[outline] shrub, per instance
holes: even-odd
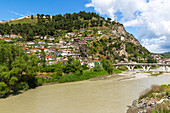
[[[0,98],[3,97],[7,96],[8,92],[9,94],[10,89],[4,82],[0,82]]]

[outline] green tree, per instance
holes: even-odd
[[[110,74],[112,74],[114,69],[114,68],[110,60],[104,59],[102,61],[103,68]]]
[[[16,92],[19,90],[23,89],[25,90],[29,88],[36,87],[36,84],[37,80],[34,75],[35,75],[38,70],[38,60],[36,56],[31,56],[33,55],[28,56],[25,51],[21,49],[21,48],[14,45],[7,44],[4,44],[0,45],[0,66],[1,64],[0,71],[0,81],[2,86],[1,90],[5,88],[7,88],[7,90],[4,90],[4,92],[8,93],[8,89],[8,88],[14,92]],[[4,93],[0,96],[2,97],[5,95]]]

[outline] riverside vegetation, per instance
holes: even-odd
[[[69,59],[64,65],[61,61],[53,65],[44,66],[39,66],[38,63],[39,59],[36,56],[32,55],[28,55],[24,50],[17,46],[9,44],[5,44],[1,43],[0,46],[0,93],[0,97],[6,97],[11,94],[18,94],[20,91],[25,90],[32,88],[34,88],[45,83],[54,82],[58,82],[60,83],[77,81],[84,80],[94,77],[98,76],[107,75],[114,73],[120,73],[125,68],[115,69],[112,65],[112,64],[109,60],[105,59],[102,60],[103,65],[102,66],[96,63],[94,68],[90,70],[88,70],[88,68],[86,64],[85,65],[81,65],[80,61],[71,57],[69,57]],[[41,77],[36,73],[38,72],[42,72],[51,73],[51,74],[45,76],[49,78],[47,79],[43,78],[45,77]]]

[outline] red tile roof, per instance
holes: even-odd
[[[94,60],[91,62],[102,62],[99,60]]]

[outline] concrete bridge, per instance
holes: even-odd
[[[129,71],[134,71],[135,66],[141,66],[143,69],[143,71],[150,71],[150,68],[153,66],[160,66],[163,70],[164,71],[170,71],[170,64],[165,64],[151,63],[123,63],[119,64],[114,64],[114,67],[118,68],[118,67],[122,66],[126,66],[127,67]]]

